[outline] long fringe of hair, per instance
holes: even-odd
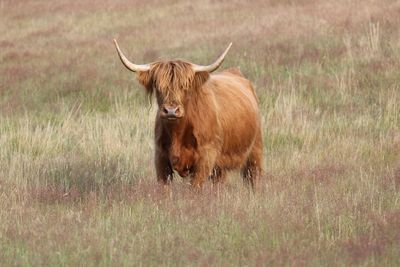
[[[179,60],[173,61],[161,61],[153,63],[151,69],[145,72],[138,72],[137,77],[139,82],[146,88],[147,92],[150,96],[154,93],[154,88],[157,88],[163,95],[174,94],[178,94],[183,91],[191,90],[195,93],[201,86],[209,78],[209,74],[206,72],[194,73],[191,63]]]

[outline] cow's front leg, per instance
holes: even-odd
[[[214,185],[217,185],[224,184],[226,180],[226,170],[223,169],[217,166],[216,165],[212,171],[212,175],[209,177],[212,181]]]
[[[173,179],[173,174],[172,167],[170,163],[169,158],[166,152],[161,149],[156,149],[155,158],[155,163],[157,178],[158,181],[162,183],[167,184]]]
[[[205,153],[200,153],[205,156],[200,157],[195,167],[195,169],[194,173],[192,177],[191,184],[194,188],[201,188],[204,183],[204,182],[212,173],[213,169],[215,165],[216,153],[217,152],[213,150],[209,150]]]

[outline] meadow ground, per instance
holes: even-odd
[[[0,265],[35,266],[159,266],[223,265],[324,266],[358,265],[363,266],[400,266],[400,2],[392,0],[348,0],[326,1],[318,0],[216,1],[136,1],[108,0],[90,1],[0,0]],[[120,63],[112,43],[116,37],[125,53],[138,64],[162,57],[181,57],[200,64],[209,64],[232,40],[233,46],[221,69],[239,65],[242,71],[255,85],[262,110],[266,165],[261,191],[253,195],[245,189],[237,174],[232,173],[225,188],[217,190],[206,186],[202,193],[193,193],[179,176],[168,194],[156,185],[153,164],[153,129],[155,106],[149,104],[143,90]]]

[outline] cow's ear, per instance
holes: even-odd
[[[199,88],[208,80],[210,75],[209,74],[208,72],[197,72],[194,77],[193,86],[195,88]]]
[[[150,71],[138,71],[137,74],[137,79],[141,85],[145,87],[147,92],[147,93],[151,95],[153,92],[153,79],[151,74]]]

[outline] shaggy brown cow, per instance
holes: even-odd
[[[225,181],[226,170],[241,168],[242,176],[245,182],[254,188],[262,170],[263,156],[263,149],[260,116],[256,94],[250,82],[241,73],[238,69],[230,69],[220,73],[212,74],[222,63],[231,45],[225,51],[214,63],[208,66],[202,66],[181,60],[166,60],[144,65],[138,65],[131,62],[124,56],[115,40],[114,40],[118,54],[123,64],[130,70],[137,73],[137,79],[146,89],[149,94],[155,93],[158,105],[155,129],[155,163],[158,180],[164,183],[169,183],[173,177],[173,170],[177,171],[182,177],[191,176],[191,184],[195,187],[201,187],[207,177],[216,183]]]

